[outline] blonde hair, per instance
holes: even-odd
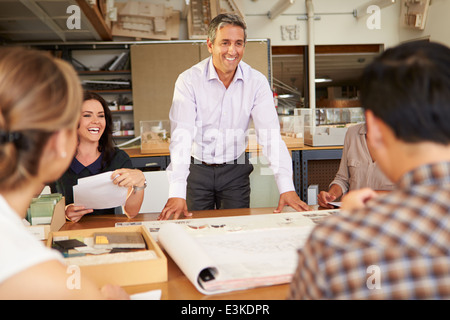
[[[18,47],[0,48],[0,190],[17,188],[31,177],[36,176],[43,149],[50,136],[55,132],[62,129],[74,129],[78,123],[82,102],[82,89],[77,75],[71,65],[64,61],[53,57],[49,53]]]

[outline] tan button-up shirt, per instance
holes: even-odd
[[[366,129],[365,124],[360,124],[349,127],[346,134],[342,156],[339,169],[334,179],[329,186],[336,184],[340,186],[344,194],[351,190],[369,187],[375,190],[392,190],[394,185],[381,171],[377,165],[372,159],[366,141]]]

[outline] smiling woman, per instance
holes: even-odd
[[[87,143],[91,142],[96,144],[103,133],[106,127],[105,112],[102,105],[98,100],[91,99],[84,102],[83,106],[82,113],[78,129],[78,134],[79,140],[86,140]]]
[[[144,175],[140,170],[133,169],[129,156],[122,150],[115,147],[112,137],[112,117],[107,103],[100,95],[86,91],[77,131],[78,137],[78,144],[75,156],[69,168],[59,180],[52,187],[52,191],[62,193],[66,200],[66,218],[77,223],[85,214],[115,214],[116,208],[96,210],[74,205],[73,194],[73,186],[78,184],[78,179],[106,172],[112,171],[111,179],[114,184],[130,189],[125,206],[121,210],[131,218],[137,215],[142,204],[146,182]]]

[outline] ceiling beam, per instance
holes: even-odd
[[[66,41],[66,37],[63,30],[56,24],[53,20],[36,2],[37,1],[29,0],[20,0],[21,3],[25,6],[32,12],[46,25],[63,41]]]
[[[95,30],[102,40],[112,40],[112,35],[111,30],[106,23],[101,14],[97,6],[91,6],[84,0],[76,0],[76,2],[79,6]]]

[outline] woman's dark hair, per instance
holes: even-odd
[[[99,152],[103,153],[101,168],[102,170],[109,164],[113,157],[115,152],[115,146],[112,134],[112,116],[107,102],[98,94],[94,92],[86,91],[84,93],[84,97],[83,101],[92,100],[96,100],[100,102],[102,106],[104,111],[106,124],[105,129],[99,141],[98,150]]]
[[[382,120],[394,131],[397,138],[409,143],[428,141],[443,144],[450,144],[450,48],[440,44],[424,41],[417,41],[403,44],[387,50],[373,61],[364,71],[361,81],[361,100],[363,108],[371,110],[375,115]]]

